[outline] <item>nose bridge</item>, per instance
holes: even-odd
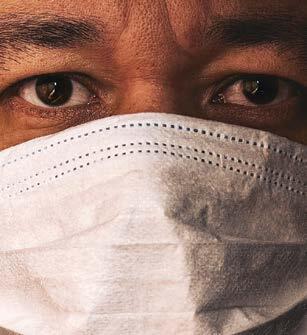
[[[177,70],[178,66],[181,66],[187,56],[177,42],[175,34],[171,25],[167,6],[164,0],[147,0],[143,1],[131,1],[126,19],[125,26],[116,44],[115,56],[115,60],[123,76],[138,77],[157,77],[162,76],[166,77]]]
[[[127,15],[125,28],[122,33],[117,43],[115,58],[120,73],[121,81],[121,100],[117,113],[122,114],[152,111],[168,113],[179,113],[178,108],[178,101],[180,93],[180,88],[177,80],[180,75],[180,71],[188,60],[188,56],[180,47],[177,43],[176,38],[171,26],[165,1],[157,0],[147,0],[143,1],[132,1],[129,10],[129,15]]]
[[[179,97],[178,91],[165,79],[159,80],[153,79],[140,78],[131,80],[125,85],[121,95],[122,99],[119,107],[118,114],[124,114],[148,112],[175,113],[179,113],[178,107],[179,105],[178,101]]]

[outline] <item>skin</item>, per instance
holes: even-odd
[[[6,57],[0,61],[0,150],[16,145],[34,138],[57,132],[72,126],[110,115],[147,112],[173,113],[214,120],[268,131],[300,143],[307,144],[307,59],[302,49],[307,48],[304,42],[293,43],[294,47],[287,48],[271,43],[231,46],[205,34],[217,17],[224,18],[286,14],[307,22],[307,2],[302,0],[257,1],[241,0],[96,0],[51,0],[31,1],[7,0],[0,6],[0,17],[15,14],[21,18],[36,15],[50,17],[57,16],[92,22],[97,34],[93,40],[67,47],[25,46],[21,45],[7,48],[4,53]],[[227,79],[242,74],[260,74],[281,77],[284,92],[279,100],[269,105],[251,106],[240,95],[239,100],[231,90],[226,92],[227,103],[212,103],[212,98],[218,87]],[[82,99],[74,106],[51,108],[37,106],[27,92],[31,89],[31,83],[25,79],[52,73],[66,73],[83,86],[81,90],[88,99]],[[295,85],[300,85],[300,94],[296,91]]]

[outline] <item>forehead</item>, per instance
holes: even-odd
[[[228,49],[215,36],[205,35],[218,20],[235,18],[244,19],[248,17],[255,18],[267,15],[273,16],[288,15],[291,21],[293,17],[306,16],[303,20],[305,23],[307,12],[307,2],[299,0],[256,0],[117,0],[26,0],[7,0],[0,6],[0,17],[17,17],[17,25],[19,20],[27,23],[28,18],[33,16],[34,20],[48,18],[49,22],[54,21],[54,16],[85,21],[95,27],[99,33],[98,43],[91,45],[87,52],[92,57],[96,55],[103,58],[106,63],[112,60],[116,63],[120,60],[124,64],[144,64],[143,59],[150,59],[161,68],[168,68],[170,64],[181,66],[196,61],[195,57],[202,58],[215,55],[216,49]],[[146,62],[146,66],[150,68],[154,66]],[[44,31],[48,31],[49,28],[45,26]],[[285,31],[292,30],[286,26]],[[1,24],[4,29],[7,25]],[[242,30],[237,25],[236,29]]]
[[[0,13],[8,14],[17,13],[55,13],[61,15],[67,15],[86,18],[90,17],[103,20],[107,28],[110,23],[114,30],[124,28],[132,18],[137,21],[153,19],[157,19],[162,26],[168,19],[175,30],[181,28],[188,24],[190,25],[203,23],[213,17],[222,16],[236,16],[242,14],[257,14],[268,13],[272,14],[289,13],[293,15],[302,15],[307,14],[307,2],[300,0],[231,0],[138,0],[50,0],[27,0],[26,2],[22,0],[7,0],[1,4]]]
[[[276,15],[285,14],[295,16],[307,16],[307,2],[299,0],[231,0],[113,0],[26,0],[8,0],[1,4],[0,15],[6,15],[30,13],[35,15],[40,14],[57,15],[83,19],[93,23],[103,31],[105,48],[118,42],[119,38],[123,35],[125,42],[134,44],[139,41],[144,45],[150,46],[152,51],[161,49],[161,43],[173,43],[175,50],[179,46],[187,50],[206,46],[206,40],[204,40],[204,34],[208,26],[218,19],[235,17],[254,16],[263,14]]]

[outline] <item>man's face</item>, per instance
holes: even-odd
[[[7,0],[0,6],[0,150],[34,138],[56,132],[75,125],[116,114],[149,112],[176,113],[266,130],[307,145],[307,2],[300,0],[259,1],[249,0],[81,0],[27,0]]]

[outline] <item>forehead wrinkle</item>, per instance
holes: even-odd
[[[59,16],[61,15],[41,14],[36,15],[26,14],[11,14],[0,17],[0,53],[5,57],[4,51],[9,47],[15,51],[24,51],[29,48],[28,45],[35,37],[35,44],[40,47],[51,48],[63,48],[67,47],[74,48],[83,40],[90,42],[94,42],[103,36],[99,33],[104,32],[104,27],[101,23],[96,25],[96,22],[101,22],[101,17],[89,16],[89,18],[81,19]],[[210,45],[218,44],[219,49],[227,47],[227,43],[223,44],[215,43],[219,40],[212,37],[215,34],[206,34],[206,31],[210,29],[209,25],[215,22],[213,6],[207,6],[209,21],[202,24],[202,28],[203,39],[205,47],[209,50]],[[302,49],[302,51],[296,53],[298,57],[307,59],[307,52],[303,51],[303,47],[307,48],[305,43],[294,38],[289,44],[289,48],[293,47]],[[9,34],[9,29],[14,21],[16,24],[18,20],[22,22],[14,37]],[[256,14],[251,14],[252,10],[249,13],[242,11],[242,13],[231,16],[235,20],[241,20],[241,17],[257,17]],[[125,16],[125,22],[127,22],[130,15],[131,5],[132,1],[125,1]],[[188,47],[182,47],[180,51],[187,56],[191,55]],[[65,39],[61,39],[57,28],[62,28]],[[163,0],[162,4],[166,5],[166,10],[169,11],[168,5],[171,1]],[[39,23],[36,30],[33,29],[33,23]],[[276,11],[276,17],[284,15],[283,14]],[[197,32],[196,39],[202,39]],[[26,32],[25,28],[30,28],[33,30]],[[171,29],[176,30],[173,25],[170,23]],[[202,3],[212,3],[209,1],[202,1]],[[5,34],[1,33],[3,27]],[[40,34],[43,32],[48,32],[44,35]],[[11,54],[10,60],[15,56]],[[123,30],[127,27],[124,23]],[[176,32],[172,35],[176,38]],[[12,38],[6,38],[8,34]],[[23,43],[17,43],[19,39]],[[245,47],[242,43],[239,47]],[[194,24],[198,24],[196,21]]]

